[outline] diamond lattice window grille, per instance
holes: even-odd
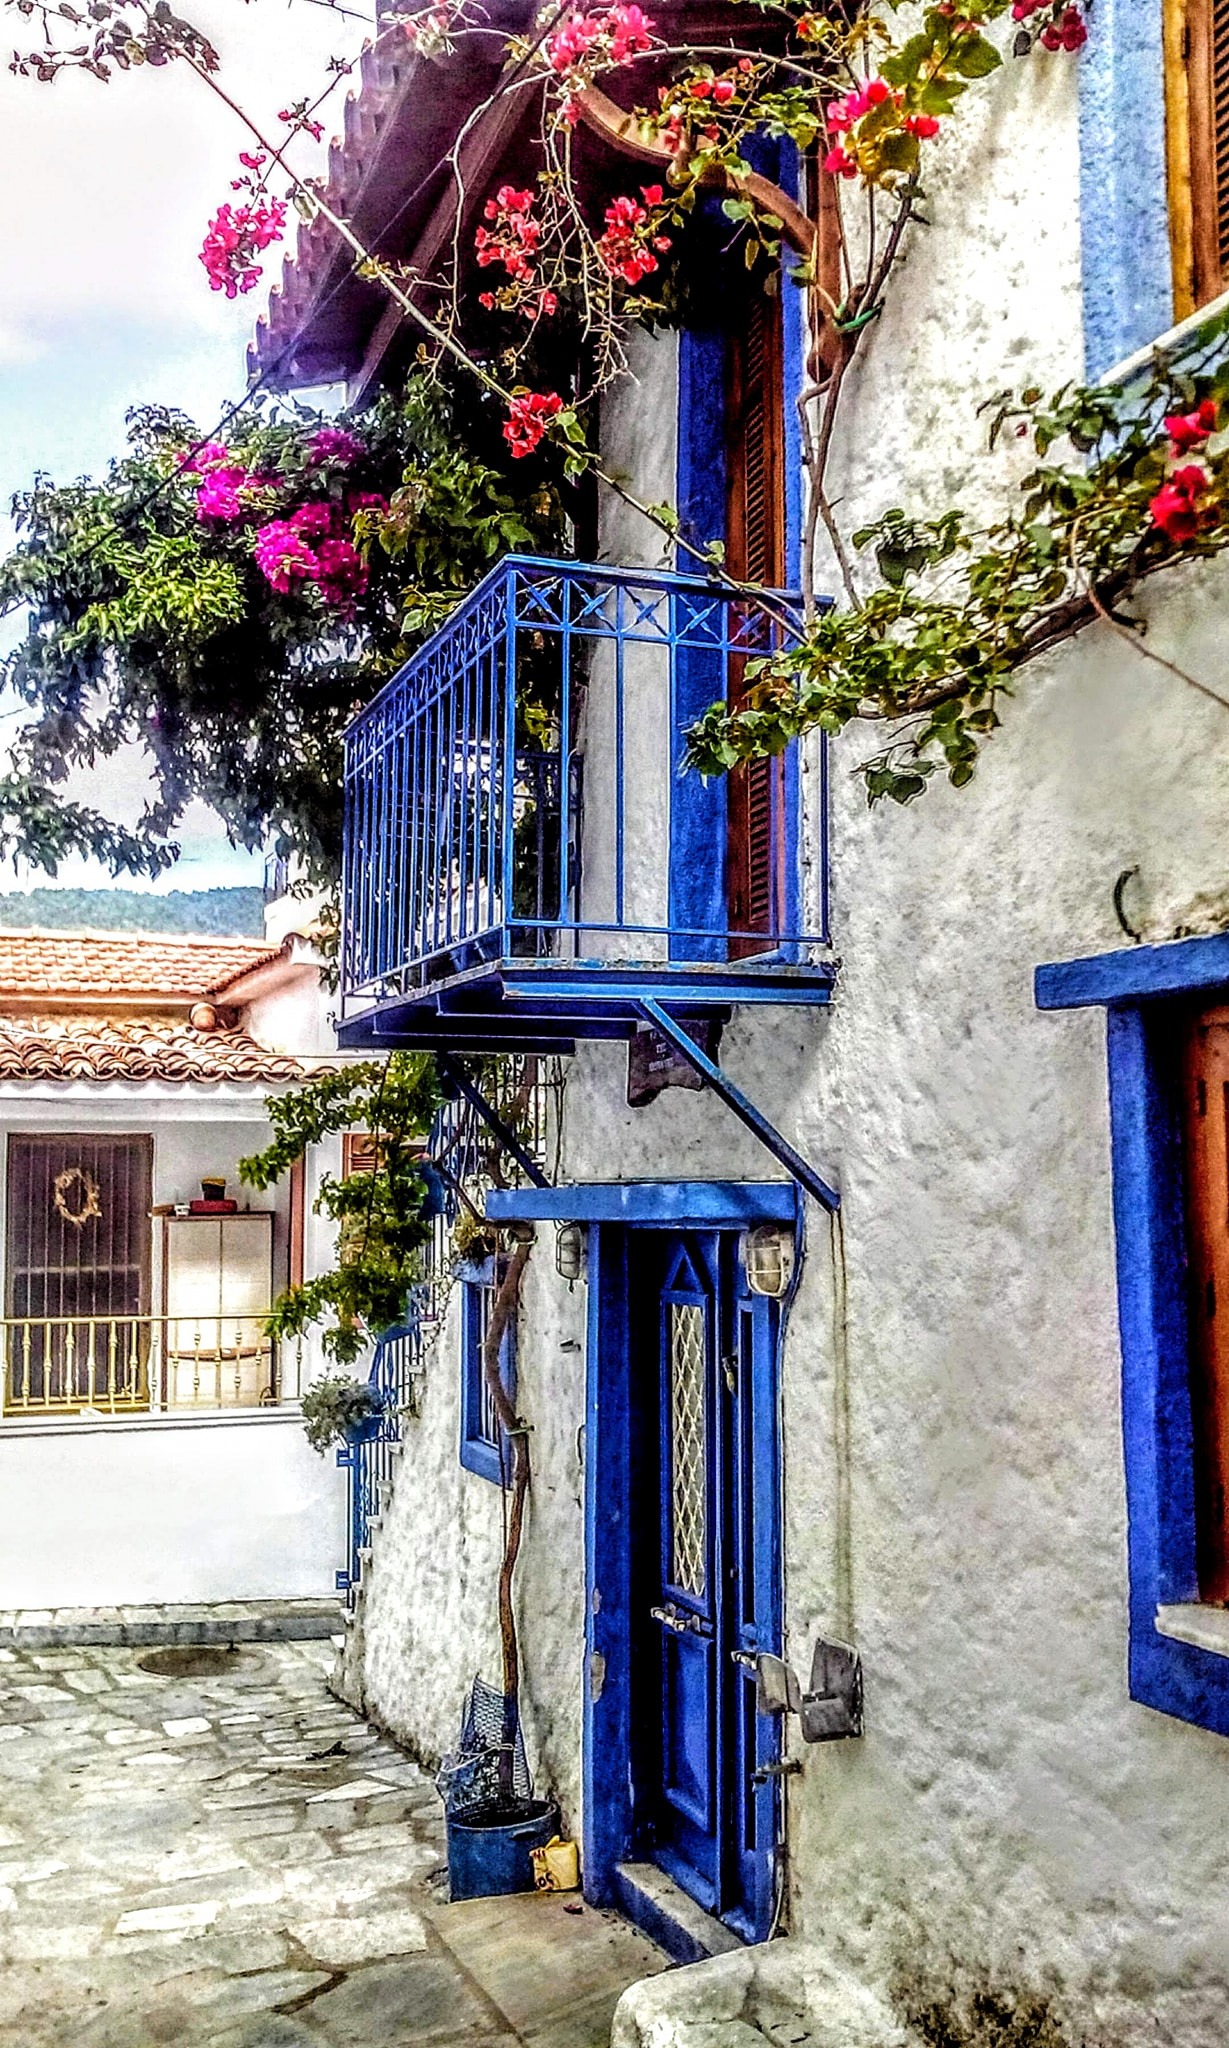
[[[670,1305],[670,1399],[672,1535],[671,1577],[674,1587],[701,1599],[706,1591],[707,1512],[706,1507],[705,1315],[702,1305],[676,1302]]]

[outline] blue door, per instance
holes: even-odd
[[[778,1724],[755,1712],[755,1652],[780,1649],[775,1306],[746,1292],[735,1232],[654,1234],[629,1277],[653,1278],[641,1320],[640,1398],[657,1426],[643,1429],[642,1482],[656,1477],[656,1513],[642,1491],[644,1541],[641,1573],[637,1715],[651,1716],[657,1732],[640,1740],[638,1804],[643,1849],[697,1901],[750,1940],[764,1937],[773,1914],[778,1781],[763,1769],[778,1757]]]

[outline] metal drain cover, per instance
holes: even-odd
[[[138,1668],[153,1675],[170,1678],[212,1677],[232,1673],[240,1666],[250,1666],[254,1659],[250,1653],[236,1645],[180,1644],[148,1651],[136,1659]]]

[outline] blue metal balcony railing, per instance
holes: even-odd
[[[681,772],[684,727],[712,700],[737,693],[747,660],[784,643],[796,626],[798,601],[774,592],[751,597],[687,576],[508,556],[351,725],[347,736],[343,994],[352,1009],[409,997],[495,963],[658,962],[666,970],[690,963],[746,963],[746,952],[787,963],[824,933],[804,930],[798,907],[796,785],[792,775],[771,777],[770,843],[780,850],[754,932],[731,929],[725,890],[726,788]]]

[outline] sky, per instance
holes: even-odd
[[[0,230],[0,513],[41,469],[58,481],[100,473],[123,446],[126,409],[148,401],[175,405],[207,428],[246,385],[245,343],[267,295],[264,285],[232,302],[210,291],[198,254],[209,219],[229,193],[239,150],[252,145],[234,117],[184,65],[114,76],[109,84],[65,73],[49,86],[0,71],[0,177],[6,197]],[[222,58],[221,80],[234,99],[274,130],[279,107],[321,89],[330,56],[354,57],[369,25],[309,0],[177,0],[178,9],[210,36]],[[189,888],[260,881],[260,861],[227,848],[220,828],[203,807],[185,821],[183,858],[159,886]],[[107,802],[85,781],[78,787],[86,799],[131,818],[140,807],[142,768],[134,755],[120,778],[107,769]],[[327,132],[319,153],[304,137],[296,145],[301,169],[313,167],[341,126],[348,81],[340,83],[321,113]],[[56,878],[66,885],[101,886],[113,878],[77,862]],[[37,40],[35,25],[5,10],[4,45]],[[47,879],[0,868],[0,890]],[[280,250],[266,267],[267,282],[280,274]],[[13,529],[4,522],[0,542],[9,546]]]

